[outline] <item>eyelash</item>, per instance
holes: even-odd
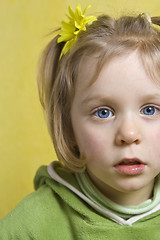
[[[108,109],[110,108],[104,108],[106,107],[102,108],[104,107],[100,108],[99,108],[93,113],[94,115],[95,116],[101,119],[101,118],[104,119],[109,118],[114,116],[114,114],[113,110]],[[105,115],[105,113],[108,113],[108,116],[106,117],[100,117],[100,113],[99,115],[100,110],[102,114]]]
[[[93,115],[97,117],[98,118],[102,119],[106,119],[110,118],[114,116],[114,111],[108,108],[104,107],[96,109],[96,111],[94,111]],[[148,105],[146,106],[144,106],[140,111],[141,114],[147,116],[154,116],[160,113],[160,106]],[[148,114],[146,114],[145,115],[144,110],[147,110],[148,107],[149,112],[148,110]],[[151,110],[152,111],[154,110],[153,114],[150,114]],[[107,114],[107,116],[104,115]]]
[[[147,116],[154,116],[158,114],[159,112],[160,114],[160,107],[158,106],[150,105],[146,105],[148,106],[144,106],[141,110],[140,113],[141,113]],[[143,110],[144,112],[145,108],[146,110],[147,108],[151,110],[150,111],[154,110],[154,113],[152,114],[144,114]]]

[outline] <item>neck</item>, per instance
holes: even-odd
[[[145,186],[144,187],[137,190],[131,191],[119,191],[105,184],[105,185],[99,180],[91,177],[93,176],[89,174],[90,178],[93,183],[101,193],[114,202],[120,205],[125,206],[135,206],[140,204],[148,199],[152,197],[153,191],[154,180],[150,183]]]
[[[135,206],[140,204],[153,196],[152,195],[153,184],[148,192],[148,187],[147,185],[147,190],[146,192],[144,188],[135,191],[129,192],[115,192],[113,191],[108,193],[104,192],[102,192],[103,194],[114,202],[120,205],[125,206]]]

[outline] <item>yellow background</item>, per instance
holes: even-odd
[[[23,197],[33,191],[33,178],[38,167],[43,164],[47,164],[56,159],[56,157],[45,123],[44,116],[38,98],[36,80],[37,64],[41,51],[50,38],[45,36],[54,29],[60,26],[61,20],[66,19],[65,14],[69,5],[74,9],[78,2],[84,7],[90,3],[92,7],[87,14],[93,14],[106,13],[115,16],[122,14],[135,12],[136,13],[146,12],[153,16],[160,15],[160,0],[96,0],[98,1],[90,0],[5,0],[0,0],[0,218],[7,214]]]

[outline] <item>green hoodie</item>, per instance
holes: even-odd
[[[160,240],[160,212],[159,207],[146,215],[145,214],[138,217],[132,217],[131,221],[128,222],[115,217],[112,213],[108,212],[108,217],[104,216],[98,208],[96,209],[82,193],[74,174],[66,171],[57,163],[54,166],[54,171],[52,171],[50,167],[47,172],[47,167],[43,166],[37,172],[34,182],[36,191],[28,196],[11,212],[3,219],[0,222],[0,240],[54,240],[102,240],[129,240],[144,240],[149,239],[156,240]]]

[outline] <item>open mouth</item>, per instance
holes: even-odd
[[[122,160],[119,164],[120,165],[134,165],[141,164],[143,163],[139,160],[130,159],[126,160]]]
[[[116,166],[115,164],[115,168],[119,173],[129,175],[135,175],[140,174],[144,171],[145,167],[145,163],[140,160],[136,158],[132,158],[134,159],[122,159]]]

